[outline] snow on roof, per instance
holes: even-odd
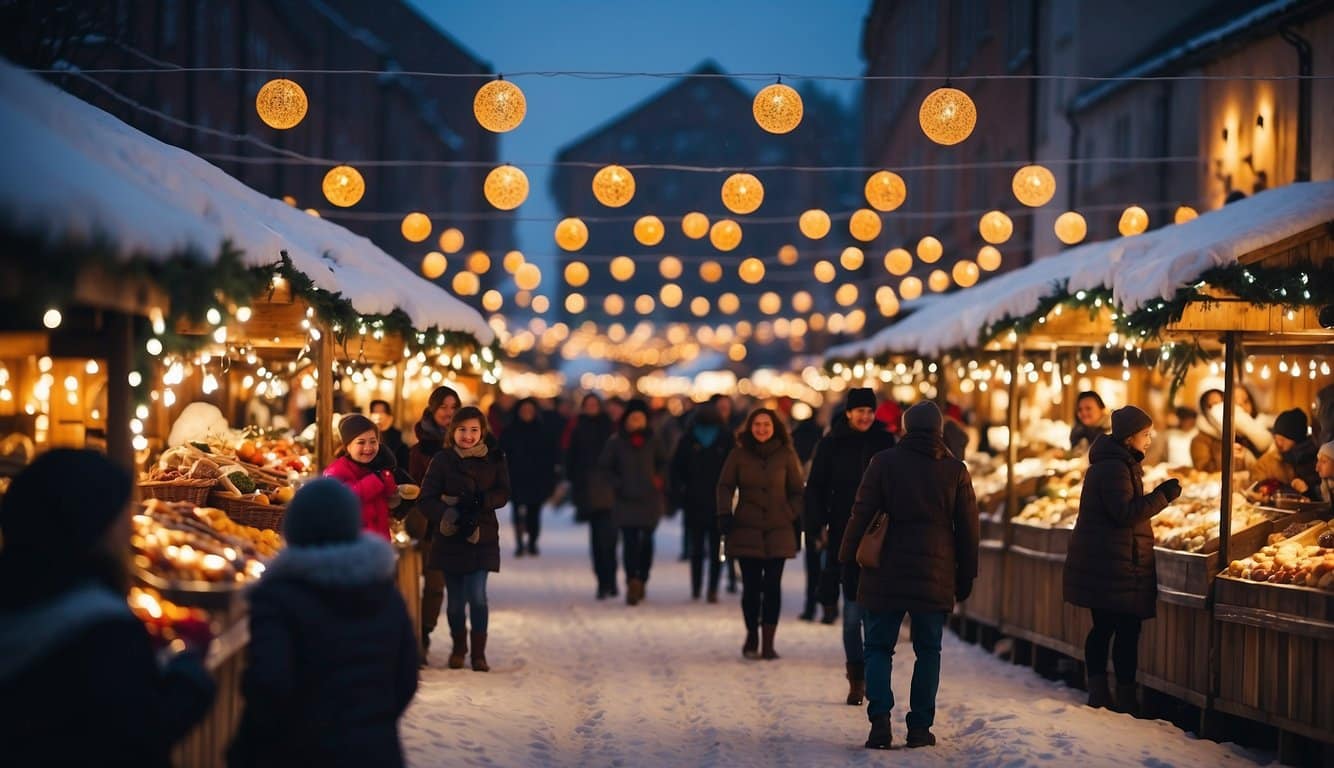
[[[1179,225],[1169,225],[1136,237],[1125,237],[1085,244],[988,280],[975,287],[949,295],[863,341],[849,343],[830,349],[827,359],[845,359],[893,352],[932,355],[954,348],[975,345],[983,328],[1007,317],[1023,317],[1037,310],[1043,299],[1056,294],[1063,284],[1069,294],[1082,290],[1110,289],[1117,306],[1132,313],[1154,300],[1168,300],[1211,269],[1236,263],[1242,256],[1334,219],[1334,182],[1310,182],[1283,186],[1246,198]]]
[[[253,267],[272,265],[285,250],[295,267],[323,290],[341,293],[360,314],[388,314],[400,308],[417,327],[469,332],[485,345],[495,338],[481,314],[436,285],[425,280],[365,238],[257,192],[197,156],[157,140],[4,60],[0,64],[0,227],[35,235],[51,243],[106,243],[122,261],[138,258],[160,261],[189,252],[212,264],[226,241],[242,252],[242,262]]]

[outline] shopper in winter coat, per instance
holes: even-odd
[[[1069,546],[1063,577],[1065,601],[1092,610],[1093,627],[1086,639],[1085,655],[1090,707],[1105,707],[1112,703],[1107,678],[1108,645],[1111,641],[1117,682],[1116,705],[1120,711],[1135,712],[1137,649],[1142,620],[1155,616],[1157,585],[1151,518],[1182,494],[1180,481],[1168,479],[1146,494],[1143,487],[1141,458],[1153,439],[1153,422],[1145,412],[1131,405],[1112,412],[1112,434],[1096,439],[1089,453],[1090,466],[1085,476],[1076,525]]]
[[[1306,414],[1301,409],[1292,409],[1279,414],[1273,428],[1273,445],[1254,464],[1251,471],[1252,480],[1276,479],[1291,486],[1294,490],[1316,500],[1320,481],[1316,468],[1318,446],[1309,434]]]
[[[616,428],[609,416],[603,412],[602,401],[597,395],[590,393],[583,398],[580,413],[571,432],[564,463],[565,472],[571,488],[576,520],[589,523],[590,557],[597,584],[597,600],[617,596],[616,567],[617,531],[611,520],[612,492],[598,468],[598,463],[606,445]]]
[[[360,528],[359,501],[346,487],[331,479],[318,479],[303,487],[289,505],[282,524],[286,545],[250,594],[248,662],[241,683],[245,709],[228,758],[229,766],[395,766],[404,764],[396,723],[417,691],[418,647],[411,620],[394,584],[395,554],[388,542]]]
[[[431,461],[446,446],[448,427],[461,404],[457,391],[447,386],[439,386],[432,391],[421,418],[414,428],[417,441],[409,451],[409,474],[417,485],[421,486]],[[431,635],[435,628],[444,603],[445,579],[443,571],[429,567],[429,553],[437,528],[427,523],[420,541],[420,548],[423,555],[423,588],[421,602],[422,662],[425,663]]]
[[[1201,394],[1199,403],[1200,411],[1197,423],[1198,431],[1190,443],[1190,452],[1192,463],[1197,470],[1208,472],[1221,472],[1223,464],[1222,426],[1224,393],[1220,390],[1210,389]],[[1234,423],[1235,435],[1235,444],[1230,452],[1236,469],[1251,470],[1257,459],[1272,445],[1272,436],[1257,419],[1253,402],[1245,387],[1238,387],[1235,391]]]
[[[360,414],[350,414],[343,417],[339,423],[340,445],[338,458],[325,470],[324,475],[338,480],[352,489],[361,502],[363,527],[388,540],[390,536],[389,499],[397,495],[397,485],[393,476],[396,464],[391,451],[380,442],[378,430],[368,418]]]
[[[697,407],[690,425],[678,443],[669,472],[672,505],[683,510],[683,521],[689,537],[691,588],[692,599],[699,600],[703,588],[705,564],[707,560],[707,602],[716,603],[721,572],[720,551],[720,537],[716,522],[716,491],[723,466],[734,444],[733,437],[726,429],[715,407],[707,403]]]
[[[1071,451],[1080,454],[1085,453],[1097,437],[1110,431],[1109,415],[1105,404],[1099,393],[1092,391],[1079,392],[1076,400],[1075,423],[1070,432]]]
[[[599,467],[613,492],[611,522],[621,531],[624,563],[627,583],[626,599],[629,605],[637,605],[644,597],[654,555],[654,534],[664,512],[664,474],[669,462],[648,426],[648,407],[644,401],[635,399],[626,404],[619,431],[608,441],[599,460]]]
[[[496,511],[510,501],[510,479],[504,452],[488,432],[488,422],[481,410],[470,406],[457,411],[449,432],[449,446],[433,459],[422,485],[420,507],[436,533],[429,557],[430,568],[444,572],[447,597],[446,614],[453,644],[448,667],[462,668],[469,638],[465,608],[471,616],[471,666],[474,671],[490,671],[485,655],[490,611],[486,591],[487,573],[500,571],[499,528]]]
[[[742,611],[747,632],[742,651],[745,658],[777,659],[774,641],[781,608],[781,579],[786,559],[795,557],[803,500],[803,473],[785,426],[772,409],[759,408],[750,412],[737,437],[737,446],[728,456],[717,486],[716,501],[719,529],[724,534],[727,556],[737,559],[742,575]]]
[[[514,418],[499,441],[505,453],[511,476],[512,512],[516,544],[515,557],[522,557],[525,553],[535,556],[539,554],[537,542],[541,529],[542,506],[555,490],[559,457],[555,435],[545,420],[536,400],[532,398],[525,398],[517,403]]]
[[[1319,500],[1323,501],[1328,504],[1334,502],[1334,440],[1322,445],[1318,452],[1316,468],[1320,483],[1318,487],[1319,494]]]
[[[874,416],[877,404],[874,392],[868,388],[853,388],[846,398],[845,418],[835,422],[829,433],[818,445],[807,478],[804,496],[804,527],[807,539],[825,557],[820,586],[820,600],[827,623],[832,623],[837,614],[838,589],[843,585],[843,641],[849,690],[847,704],[860,706],[865,695],[863,621],[863,612],[856,600],[860,569],[855,562],[840,566],[837,549],[841,543],[864,472],[876,454],[893,447],[895,438]]]
[[[909,408],[903,415],[903,436],[895,447],[872,458],[857,493],[848,525],[841,542],[840,561],[855,564],[856,552],[869,525],[878,514],[885,514],[887,527],[878,567],[861,570],[857,599],[865,613],[865,668],[871,729],[865,746],[885,750],[891,745],[890,716],[895,701],[890,685],[893,654],[904,615],[909,615],[915,658],[907,720],[907,747],[934,746],[932,728],[939,682],[941,643],[945,619],[955,602],[965,600],[971,592],[978,565],[979,519],[971,478],[964,464],[950,454],[943,440],[943,416],[934,402],[924,401]]]
[[[370,402],[370,419],[380,431],[382,441],[390,450],[395,458],[396,466],[400,468],[407,468],[410,460],[409,450],[403,439],[402,431],[395,426],[392,408],[389,402],[381,399],[375,399]]]
[[[187,651],[160,665],[143,624],[131,613],[125,598],[129,583],[124,561],[129,544],[131,483],[129,475],[96,452],[54,449],[41,456],[14,479],[0,509],[4,547],[0,551],[0,733],[0,762],[10,766],[67,765],[169,766],[170,748],[207,714],[215,689],[201,661],[209,638],[206,626],[193,623],[178,634],[188,640]]]

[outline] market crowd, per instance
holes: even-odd
[[[621,599],[632,609],[647,599],[663,517],[682,514],[681,558],[688,560],[691,596],[711,604],[740,587],[740,655],[747,660],[777,661],[782,579],[789,560],[802,557],[806,593],[798,618],[841,627],[847,705],[868,706],[868,749],[892,746],[892,661],[903,618],[909,618],[915,658],[906,717],[906,746],[931,746],[944,625],[956,602],[968,599],[977,571],[979,520],[972,482],[963,458],[980,436],[957,406],[925,400],[907,407],[863,388],[849,389],[824,428],[818,415],[793,420],[791,403],[741,403],[723,395],[679,409],[588,393],[577,401],[498,398],[486,411],[465,403],[457,391],[436,388],[404,440],[385,401],[338,420],[339,456],[322,478],[306,483],[288,506],[282,527],[287,544],[250,594],[250,658],[242,681],[245,712],[228,756],[231,765],[401,765],[397,721],[412,699],[442,612],[449,630],[447,668],[488,672],[488,577],[502,568],[501,514],[508,509],[515,558],[540,558],[543,517],[566,507],[588,529],[591,600]],[[0,741],[9,764],[169,764],[169,749],[208,711],[215,687],[203,664],[209,628],[184,626],[172,653],[157,657],[124,600],[132,479],[97,453],[57,450],[45,454],[14,481],[0,508]],[[1111,409],[1096,392],[1080,393],[1069,446],[1089,462],[1064,580],[1065,599],[1093,613],[1085,651],[1090,706],[1135,711],[1136,644],[1143,621],[1153,617],[1156,579],[1150,518],[1181,495],[1176,479],[1145,489],[1142,464],[1150,454],[1212,470],[1224,461],[1316,499],[1334,496],[1334,426],[1322,409],[1312,430],[1306,413],[1292,409],[1267,420],[1243,389],[1236,402],[1234,445],[1222,445],[1222,392],[1208,390],[1195,411],[1176,411],[1160,435],[1148,413],[1128,403]],[[424,558],[421,635],[415,633],[397,587],[390,529],[400,524],[420,543]],[[60,519],[65,536],[52,537],[42,521]],[[68,723],[79,723],[79,738],[69,739]]]

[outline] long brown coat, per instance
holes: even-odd
[[[664,486],[666,470],[669,460],[660,441],[654,439],[651,432],[633,435],[620,431],[610,438],[603,449],[598,465],[600,476],[594,482],[605,482],[612,491],[611,522],[618,528],[655,529],[665,512]]]
[[[731,532],[726,535],[726,555],[733,558],[794,558],[797,551],[797,529],[803,506],[804,478],[799,459],[790,444],[773,439],[758,445],[750,435],[743,435],[724,463],[717,490],[717,508],[719,517],[734,516]],[[734,493],[740,491],[734,511],[732,504]]]
[[[1162,491],[1144,492],[1140,458],[1124,445],[1105,435],[1095,441],[1089,452],[1090,465],[1085,477],[1076,525],[1070,542],[1063,575],[1064,599],[1074,605],[1148,618],[1155,616],[1157,589],[1154,542],[1150,519],[1170,503]]]

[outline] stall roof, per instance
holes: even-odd
[[[950,349],[975,345],[983,328],[1009,317],[1021,317],[1036,311],[1044,300],[1063,290],[1071,294],[1081,290],[1110,289],[1117,307],[1134,312],[1154,300],[1168,300],[1213,268],[1237,263],[1239,258],[1334,219],[1334,182],[1312,182],[1282,186],[1239,201],[1182,224],[1163,227],[1145,234],[1085,244],[996,277],[922,309],[865,340],[831,348],[827,359],[844,359],[896,352],[933,355]]]
[[[365,238],[257,192],[199,157],[159,141],[2,59],[0,64],[0,227],[39,238],[51,244],[98,244],[110,247],[120,260],[142,259],[159,261],[190,252],[208,264],[217,259],[225,242],[241,252],[243,263],[254,268],[275,264],[284,250],[295,267],[322,290],[341,293],[359,313],[387,315],[400,308],[416,327],[468,332],[487,345],[495,336],[481,314],[436,285],[425,280]]]

